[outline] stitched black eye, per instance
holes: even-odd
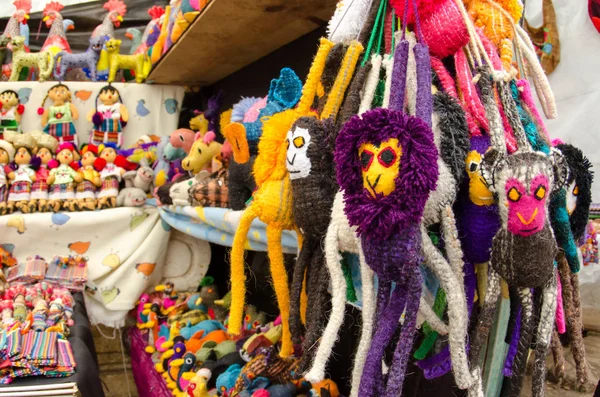
[[[181,142],[184,142],[184,137],[181,135],[179,135],[179,138]]]
[[[397,158],[397,156],[395,152],[394,152],[392,148],[388,147],[379,153],[378,158],[379,163],[385,167],[389,167],[393,165]]]
[[[477,169],[479,164],[475,162],[470,162],[469,167],[469,171],[471,172],[475,172]]]
[[[197,150],[199,154],[202,154],[202,151],[199,147]]]
[[[368,170],[373,160],[374,154],[371,152],[366,150],[361,153],[360,158],[361,166],[364,171]]]

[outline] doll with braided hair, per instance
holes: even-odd
[[[38,114],[42,116],[41,124],[43,128],[43,131],[58,139],[59,143],[69,142],[78,147],[77,133],[73,121],[77,120],[79,115],[77,108],[71,101],[71,93],[69,89],[65,84],[60,83],[51,87],[44,98],[41,106],[38,110]],[[47,109],[44,108],[46,101],[49,97],[53,104]]]
[[[289,301],[288,278],[284,267],[281,243],[281,236],[284,229],[295,229],[292,212],[291,189],[289,175],[285,165],[287,152],[285,145],[286,136],[293,124],[299,117],[309,114],[311,103],[317,89],[317,83],[323,70],[326,57],[333,44],[325,39],[321,39],[321,44],[305,83],[298,108],[275,114],[263,124],[263,133],[259,142],[259,152],[254,165],[254,174],[257,186],[252,202],[244,212],[234,238],[231,255],[231,273],[232,299],[228,332],[235,335],[240,334],[245,300],[244,247],[252,221],[257,217],[267,224],[267,242],[272,276],[282,320],[283,332],[280,356],[289,357],[293,351],[289,322]],[[236,161],[243,163],[249,159],[248,144],[244,143],[245,134],[239,134],[240,145],[232,145]],[[299,244],[302,239],[299,234]]]
[[[123,145],[123,135],[122,128],[126,125],[129,118],[128,109],[124,106],[119,91],[110,84],[101,88],[97,95],[95,102],[95,108],[90,111],[87,116],[88,121],[92,122],[94,126],[90,138],[90,143],[97,145],[105,143],[112,143],[120,147]]]

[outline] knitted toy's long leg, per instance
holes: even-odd
[[[300,303],[304,279],[305,279],[306,269],[310,262],[312,253],[316,245],[314,239],[306,239],[303,243],[303,245],[294,267],[293,277],[290,292],[290,329],[294,343],[301,343],[304,332],[304,327],[301,320],[301,307]]]
[[[384,354],[386,348],[394,334],[399,324],[399,319],[404,308],[406,295],[405,295],[404,286],[396,286],[392,294],[392,298],[381,299],[384,292],[389,290],[391,286],[391,282],[382,282],[380,279],[380,288],[378,300],[378,311],[383,315],[377,316],[378,322],[377,329],[373,337],[364,367],[359,390],[359,396],[364,397],[379,396],[383,395],[381,392],[383,387],[382,370],[382,361]]]
[[[537,397],[543,397],[545,389],[546,369],[545,361],[554,328],[554,320],[556,311],[557,299],[557,280],[554,273],[545,287],[538,292],[542,294],[542,304],[538,326],[535,350],[535,359],[532,380],[532,396]]]
[[[481,352],[488,338],[497,306],[497,302],[500,291],[500,277],[492,267],[487,267],[487,273],[486,290],[484,301],[479,316],[477,324],[471,338],[470,361],[472,367],[481,369],[480,360],[481,362]]]
[[[282,344],[280,354],[281,357],[289,357],[293,352],[293,347],[289,325],[289,308],[290,304],[289,297],[288,279],[286,270],[284,264],[281,242],[282,233],[283,229],[279,225],[269,224],[266,229],[268,253],[273,284],[276,294],[282,322]]]
[[[401,393],[407,364],[409,356],[413,343],[416,330],[416,318],[420,302],[418,298],[421,294],[422,287],[420,270],[415,266],[413,275],[408,283],[407,300],[404,323],[396,349],[390,370],[385,395],[388,396],[399,396]]]
[[[458,232],[454,213],[451,206],[447,205],[443,211],[441,216],[442,236],[444,240],[444,246],[449,263],[458,279],[460,285],[464,287],[463,282],[464,275],[463,270],[464,266],[463,253],[460,241],[458,238]]]
[[[303,373],[307,370],[317,350],[317,344],[323,332],[323,325],[325,321],[327,301],[329,296],[328,292],[329,282],[329,273],[327,268],[324,264],[324,257],[320,243],[314,252],[311,265],[316,269],[317,278],[313,280],[314,289],[311,289],[311,294],[314,296],[313,303],[309,303],[314,307],[311,313],[311,322],[307,325],[307,329],[304,340],[303,347],[303,355],[298,369]],[[344,312],[342,308],[342,316]]]
[[[418,309],[419,312],[427,323],[428,323],[432,330],[437,332],[438,334],[445,335],[448,333],[448,328],[446,324],[440,319],[433,309],[425,300],[421,295],[419,308]]]
[[[533,307],[533,297],[530,288],[520,288],[517,293],[518,293],[522,308],[520,336],[518,348],[513,364],[513,373],[511,382],[510,397],[518,397],[521,391],[529,349],[532,341],[534,328]]]
[[[588,383],[587,363],[582,334],[582,327],[581,312],[579,306],[579,284],[577,274],[571,273],[566,257],[560,252],[557,257],[558,268],[561,280],[563,292],[563,301],[565,313],[567,329],[572,352],[576,366],[576,378],[578,387],[582,387]]]
[[[331,303],[332,307],[330,317],[321,339],[321,342],[315,355],[313,366],[305,376],[305,379],[311,383],[317,383],[323,380],[325,376],[325,370],[326,364],[330,356],[344,318],[346,293],[346,284],[343,272],[340,263],[342,259],[337,246],[337,241],[338,229],[336,225],[331,224],[328,229],[325,239],[325,263],[331,279],[332,293]]]
[[[555,364],[555,376],[557,377],[559,385],[564,380],[566,375],[565,366],[565,361],[564,350],[561,343],[559,335],[557,330],[555,329],[553,333],[551,342],[551,346],[553,357]]]
[[[245,284],[246,279],[244,269],[244,249],[248,234],[252,222],[257,216],[256,210],[252,205],[243,212],[234,239],[231,252],[231,290],[232,296],[229,319],[228,332],[234,335],[239,335],[241,331],[243,314],[245,303],[245,295],[246,291]]]
[[[368,353],[371,343],[371,338],[373,333],[375,313],[377,301],[376,300],[374,284],[374,274],[372,270],[366,263],[362,249],[359,242],[359,256],[362,285],[362,322],[361,335],[355,357],[354,367],[352,373],[352,380],[350,397],[358,397],[359,393],[360,381]]]
[[[473,378],[470,372],[466,350],[466,341],[468,322],[468,314],[463,283],[458,281],[451,267],[432,242],[428,235],[424,225],[421,226],[422,246],[422,250],[424,254],[426,264],[432,269],[439,280],[442,288],[446,291],[448,306],[449,328],[448,336],[455,380],[458,387],[462,389],[468,389],[474,382]]]

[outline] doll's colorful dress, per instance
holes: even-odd
[[[6,131],[19,131],[19,124],[16,119],[16,115],[17,107],[11,107],[10,109],[6,110],[0,108],[0,133],[4,133]]]
[[[50,173],[50,172],[45,164],[42,164],[36,172],[36,181],[32,184],[31,193],[31,199],[42,200],[47,200],[49,196],[49,187],[47,183],[47,179]]]
[[[57,139],[60,143],[67,142],[74,142],[77,146],[77,139],[75,126],[74,126],[71,112],[70,103],[59,106],[51,106],[49,109],[49,114],[48,123],[44,129],[44,131]]]
[[[122,129],[121,116],[120,112],[121,102],[116,103],[108,106],[103,104],[98,105],[97,110],[102,116],[103,120],[101,124],[94,127],[97,127],[93,130],[92,137],[92,143],[96,145],[103,143],[114,143],[120,146],[120,136]]]
[[[7,201],[7,197],[8,187],[6,174],[4,169],[5,165],[4,164],[0,164],[0,203],[3,203]]]
[[[67,200],[75,198],[75,189],[73,181],[78,172],[66,164],[62,164],[58,167],[50,171],[50,175],[54,175],[55,179],[51,188],[49,196],[50,200]]]
[[[92,181],[100,174],[90,164],[89,166],[82,166],[79,171],[83,178],[82,182],[78,183],[76,190],[76,199],[96,199],[96,192],[97,188]]]
[[[29,167],[26,163],[25,165],[21,165],[14,171],[15,177],[14,181],[11,184],[8,197],[9,202],[25,201],[29,201],[31,197],[31,190],[32,180],[31,178],[35,176],[35,171]]]
[[[119,192],[119,183],[121,179],[121,174],[120,172],[122,168],[117,166],[113,163],[109,163],[101,170],[100,175],[102,180],[102,184],[100,192],[98,194],[98,198],[111,197],[117,197]]]

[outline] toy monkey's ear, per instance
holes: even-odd
[[[249,148],[246,136],[246,130],[243,124],[235,122],[234,123],[230,123],[223,129],[223,134],[230,143],[232,148],[234,159],[237,163],[242,164],[248,162],[250,157]]]
[[[568,164],[565,157],[559,149],[553,148],[551,149],[550,158],[552,163],[554,174],[554,184],[553,191],[557,191],[561,189],[566,183],[568,179],[569,175],[569,171]]]

